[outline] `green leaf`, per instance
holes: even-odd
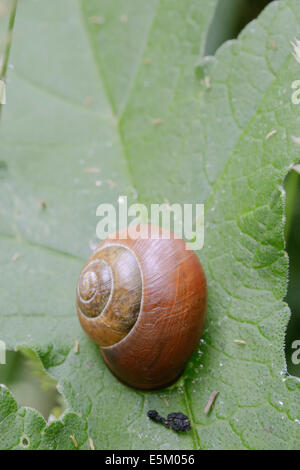
[[[24,449],[33,450],[37,449],[41,450],[46,449],[75,449],[83,446],[87,439],[87,424],[84,419],[73,413],[66,413],[57,421],[47,425],[44,419],[38,412],[33,409],[24,407],[18,409],[17,404],[10,392],[5,386],[1,385],[0,388],[0,449]]]
[[[27,419],[35,448],[74,448],[73,435],[79,447],[88,449],[90,437],[97,449],[298,448],[300,435],[300,380],[286,375],[283,345],[289,310],[282,300],[286,292],[287,266],[283,237],[283,179],[290,165],[299,160],[299,148],[290,137],[299,134],[300,119],[297,106],[291,104],[291,83],[300,76],[299,66],[291,54],[290,42],[300,31],[300,6],[296,0],[273,2],[235,41],[227,42],[213,58],[202,58],[206,36],[217,3],[213,0],[181,0],[81,1],[45,1],[23,0],[18,6],[9,72],[8,103],[3,109],[0,131],[0,195],[1,337],[12,350],[22,344],[36,350],[50,375],[56,378],[69,408],[61,420],[46,426],[36,411],[16,410],[16,404],[0,404],[0,410],[11,410],[1,422],[2,448],[19,446],[23,421]],[[205,246],[199,255],[207,275],[209,290],[208,316],[203,339],[187,368],[182,381],[169,389],[150,394],[134,391],[119,383],[105,367],[96,346],[81,331],[75,314],[75,286],[80,269],[95,243],[96,209],[101,202],[116,203],[120,194],[147,204],[155,202],[205,203],[206,219]],[[148,420],[145,412],[153,407],[165,415],[171,411],[183,411],[192,419],[192,432],[179,435]],[[220,392],[209,414],[203,412],[213,390]],[[77,339],[79,343],[79,353],[73,348]],[[244,340],[246,344],[235,343],[236,338]]]

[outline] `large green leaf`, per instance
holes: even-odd
[[[40,414],[34,409],[23,407],[18,409],[18,405],[7,388],[0,384],[0,445],[1,449],[59,449],[73,449],[81,447],[87,441],[87,424],[85,419],[74,413],[67,413],[58,421],[47,424]],[[76,438],[73,434],[74,428],[76,431]]]
[[[299,66],[292,56],[290,42],[300,30],[300,6],[296,0],[275,2],[234,41],[226,43],[212,59],[202,59],[207,31],[215,10],[216,0],[167,0],[95,1],[23,0],[18,6],[9,76],[8,103],[3,110],[0,132],[0,197],[1,335],[10,349],[24,344],[37,351],[47,371],[58,380],[60,390],[69,406],[62,420],[50,426],[53,440],[41,440],[32,447],[73,447],[73,435],[80,448],[89,448],[89,436],[97,449],[281,448],[298,448],[300,435],[300,381],[286,374],[283,346],[289,310],[282,300],[286,292],[287,264],[283,239],[283,179],[290,165],[299,158],[299,149],[290,136],[299,134],[299,109],[291,103],[291,84],[300,74]],[[96,207],[101,202],[116,202],[120,194],[144,202],[205,202],[206,214],[205,247],[199,254],[207,275],[209,290],[208,318],[202,342],[188,365],[182,382],[171,389],[153,393],[136,392],[119,383],[104,366],[97,347],[81,332],[75,313],[74,290],[80,269],[95,243]],[[163,414],[173,411],[185,411],[192,419],[192,432],[179,435],[149,421],[146,415],[148,408],[156,408]],[[6,430],[7,441],[0,443],[2,447],[20,446],[18,411],[14,405],[0,423],[0,431]],[[213,389],[220,392],[212,411],[205,416],[204,408]],[[33,411],[37,423],[29,428],[39,436],[46,426]],[[235,339],[245,339],[246,345],[235,343]],[[99,173],[89,172],[88,168],[99,168]],[[73,347],[79,339],[79,354]]]

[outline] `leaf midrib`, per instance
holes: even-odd
[[[113,97],[111,91],[104,74],[103,70],[103,66],[101,61],[100,54],[97,54],[93,38],[91,33],[86,22],[85,16],[83,12],[82,4],[82,0],[78,0],[78,6],[80,13],[81,21],[88,40],[89,45],[92,52],[92,56],[98,72],[98,75],[105,91],[106,97],[107,97],[111,112],[116,122],[117,131],[119,135],[123,155],[126,161],[131,184],[134,188],[134,178],[132,166],[131,161],[127,152],[124,140],[124,136],[120,129],[119,121],[116,108]]]
[[[123,132],[121,131],[120,124],[123,115],[124,115],[131,92],[134,87],[135,79],[133,80],[128,92],[126,100],[119,118],[118,117],[116,108],[110,89],[106,80],[101,61],[100,54],[97,55],[91,34],[88,28],[81,4],[81,0],[78,0],[82,22],[92,51],[93,58],[97,68],[99,77],[107,96],[110,106],[111,111],[115,118],[117,123],[117,129],[120,139],[123,155],[126,161],[132,186],[135,187],[135,180],[130,157],[126,149],[125,141]],[[193,446],[195,450],[200,447],[200,440],[198,431],[192,420],[192,436]],[[188,396],[185,384],[182,385],[186,404],[187,412],[191,417],[193,416],[192,405]],[[156,10],[150,30],[151,32],[156,17],[158,6],[161,0],[159,0],[157,4]],[[137,66],[135,78],[136,78],[139,68]],[[138,196],[137,200],[139,200]]]

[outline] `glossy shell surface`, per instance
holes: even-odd
[[[99,345],[104,360],[113,373],[123,382],[136,388],[145,389],[154,389],[163,387],[175,381],[182,372],[186,363],[198,345],[204,327],[207,299],[207,291],[205,275],[198,258],[194,252],[186,249],[185,242],[160,229],[160,239],[124,237],[124,232],[119,232],[119,239],[107,239],[97,248],[92,257],[83,268],[77,285],[77,310],[80,322],[88,335]]]

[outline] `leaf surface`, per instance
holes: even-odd
[[[9,72],[8,103],[3,111],[0,129],[0,260],[2,284],[0,294],[1,336],[11,350],[20,345],[30,346],[39,354],[47,371],[58,380],[60,390],[69,405],[66,415],[48,428],[35,411],[28,410],[31,428],[39,437],[47,429],[47,440],[41,439],[35,447],[68,448],[73,445],[72,434],[81,448],[89,448],[89,436],[97,449],[298,448],[300,435],[300,381],[286,374],[283,346],[289,310],[282,300],[286,292],[287,264],[283,238],[283,180],[291,164],[299,159],[299,149],[290,137],[299,134],[300,119],[297,106],[291,103],[291,84],[300,74],[299,66],[291,55],[290,41],[299,32],[300,8],[296,0],[274,2],[234,40],[221,47],[214,58],[202,58],[206,36],[216,5],[215,0],[159,1],[43,1],[23,0],[18,7]],[[209,291],[208,315],[203,339],[186,369],[183,380],[172,388],[155,393],[136,392],[119,383],[104,366],[97,347],[81,331],[75,313],[75,285],[81,268],[95,244],[96,208],[102,202],[117,203],[119,195],[128,195],[129,202],[205,203],[205,247],[199,254],[207,276]],[[21,437],[17,430],[28,411],[19,411],[6,390],[0,409],[8,410],[0,425],[6,427],[7,442],[1,442],[1,447],[18,447]],[[191,417],[192,432],[177,434],[149,421],[145,413],[154,407],[164,415],[172,411],[183,411]],[[211,411],[207,416],[203,410],[213,390],[220,392]],[[245,345],[235,343],[236,338],[246,341]],[[74,348],[76,339],[79,343],[79,353]]]

